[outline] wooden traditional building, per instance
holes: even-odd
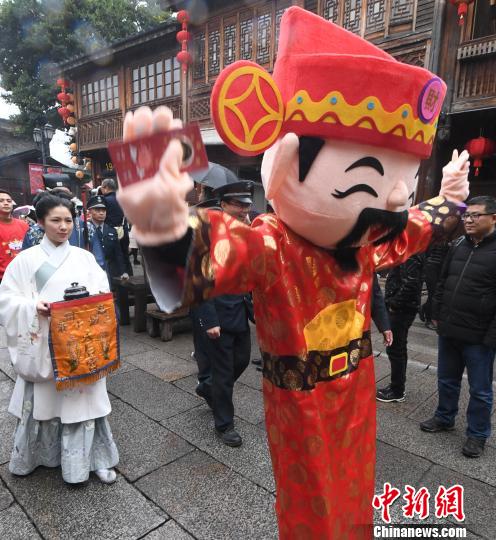
[[[460,26],[456,8],[448,4],[446,8],[439,52],[439,75],[448,83],[448,93],[444,106],[438,134],[437,176],[440,177],[439,165],[447,160],[453,148],[463,148],[469,140],[483,136],[496,142],[496,2],[492,0],[477,0],[468,7],[468,12],[464,24]],[[471,186],[471,196],[485,194],[496,196],[496,154],[484,160],[478,177],[472,168],[469,178]]]
[[[190,45],[194,60],[188,75],[188,105],[189,119],[199,121],[210,160],[224,164],[236,172],[239,177],[259,181],[261,157],[243,158],[234,154],[223,145],[211,122],[209,107],[210,94],[213,83],[223,67],[239,59],[253,60],[271,71],[275,60],[281,16],[288,6],[295,4],[314,12],[370,40],[400,60],[437,71],[445,68],[439,60],[448,40],[442,24],[444,13],[448,8],[443,0],[290,0],[227,2],[223,0],[212,0],[199,4],[188,4],[192,23],[189,28],[194,36]],[[66,76],[75,82],[77,126],[80,151],[94,159],[96,175],[112,167],[106,148],[108,141],[121,136],[123,116],[127,110],[133,110],[142,105],[156,106],[164,104],[172,108],[176,115],[181,116],[180,66],[174,57],[180,48],[175,38],[180,25],[171,19],[154,29],[113,44],[109,49],[92,55],[74,59],[62,66]],[[421,195],[432,190],[439,179],[439,171],[435,160],[421,168]],[[172,8],[179,9],[184,5],[178,1]],[[427,177],[429,168],[437,173]],[[460,107],[460,99],[454,102]],[[454,16],[450,11],[449,20]]]

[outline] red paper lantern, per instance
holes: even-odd
[[[473,165],[475,168],[475,176],[479,176],[479,168],[482,167],[483,159],[486,159],[495,153],[496,153],[496,141],[481,136],[467,142],[465,148],[473,159]]]
[[[62,87],[62,88],[66,87],[70,85],[70,82],[62,78],[58,78],[56,82],[57,86]]]
[[[189,21],[189,13],[185,10],[180,10],[177,14],[177,21],[182,24],[183,23],[188,23]]]
[[[181,51],[177,53],[176,57],[180,64],[186,65],[191,64],[192,60],[192,56],[191,55],[188,51],[182,50]]]
[[[184,30],[180,30],[177,34],[176,37],[178,42],[181,43],[186,42],[190,40],[190,34],[188,31]]]
[[[69,95],[64,92],[61,92],[57,94],[57,100],[63,104],[64,104],[69,101],[68,96]]]
[[[59,108],[57,112],[64,120],[69,116],[70,112],[66,107],[63,106]]]
[[[450,0],[451,4],[458,7],[458,11],[459,23],[460,26],[464,24],[465,18],[468,11],[468,5],[472,3],[473,3],[474,0]]]

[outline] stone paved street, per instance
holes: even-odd
[[[15,478],[7,471],[15,420],[6,413],[14,378],[3,338],[0,350],[0,540],[40,539],[127,539],[168,540],[206,539],[259,540],[278,538],[274,509],[274,486],[264,427],[260,374],[251,364],[236,386],[235,405],[238,428],[245,442],[241,448],[226,448],[215,438],[211,414],[205,403],[194,394],[196,366],[191,357],[191,335],[187,332],[175,335],[173,341],[166,343],[132,331],[131,327],[123,327],[121,334],[123,367],[107,380],[113,408],[110,421],[120,453],[118,481],[112,486],[104,486],[93,477],[86,486],[76,488],[65,485],[58,470],[40,468],[27,478]],[[443,523],[433,517],[434,495],[440,485],[462,484],[464,488],[468,538],[496,538],[495,504],[496,496],[496,445],[492,437],[482,459],[468,460],[460,453],[465,427],[464,411],[467,401],[466,380],[460,414],[455,431],[436,435],[420,432],[418,422],[432,415],[436,402],[436,337],[417,320],[411,332],[407,392],[407,400],[400,404],[378,404],[377,493],[386,481],[403,490],[405,485],[429,488],[431,493],[431,523]],[[390,364],[382,351],[376,361],[376,380],[388,378]],[[419,523],[401,516],[401,501],[392,506],[393,523]],[[384,350],[379,335],[374,338],[376,353]],[[253,336],[253,358],[259,355]],[[449,517],[445,523],[456,522]]]

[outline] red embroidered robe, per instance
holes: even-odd
[[[308,242],[291,231],[274,215],[264,215],[256,219],[251,228],[224,213],[216,211],[201,211],[190,220],[194,232],[186,272],[183,276],[185,289],[183,299],[187,304],[221,294],[253,291],[257,335],[263,358],[263,386],[267,432],[277,490],[276,508],[280,539],[339,540],[372,537],[376,421],[374,369],[370,336],[370,303],[373,273],[380,269],[400,264],[412,255],[425,250],[431,240],[433,229],[441,230],[459,211],[440,196],[411,210],[406,230],[395,239],[379,246],[366,246],[357,251],[359,270],[351,273],[341,271],[331,253]],[[150,267],[152,289],[161,276],[153,276],[153,263]]]

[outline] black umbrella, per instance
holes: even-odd
[[[192,179],[196,182],[200,183],[212,189],[215,189],[219,187],[239,181],[235,174],[225,167],[217,163],[209,162],[209,168],[201,171],[191,174]]]

